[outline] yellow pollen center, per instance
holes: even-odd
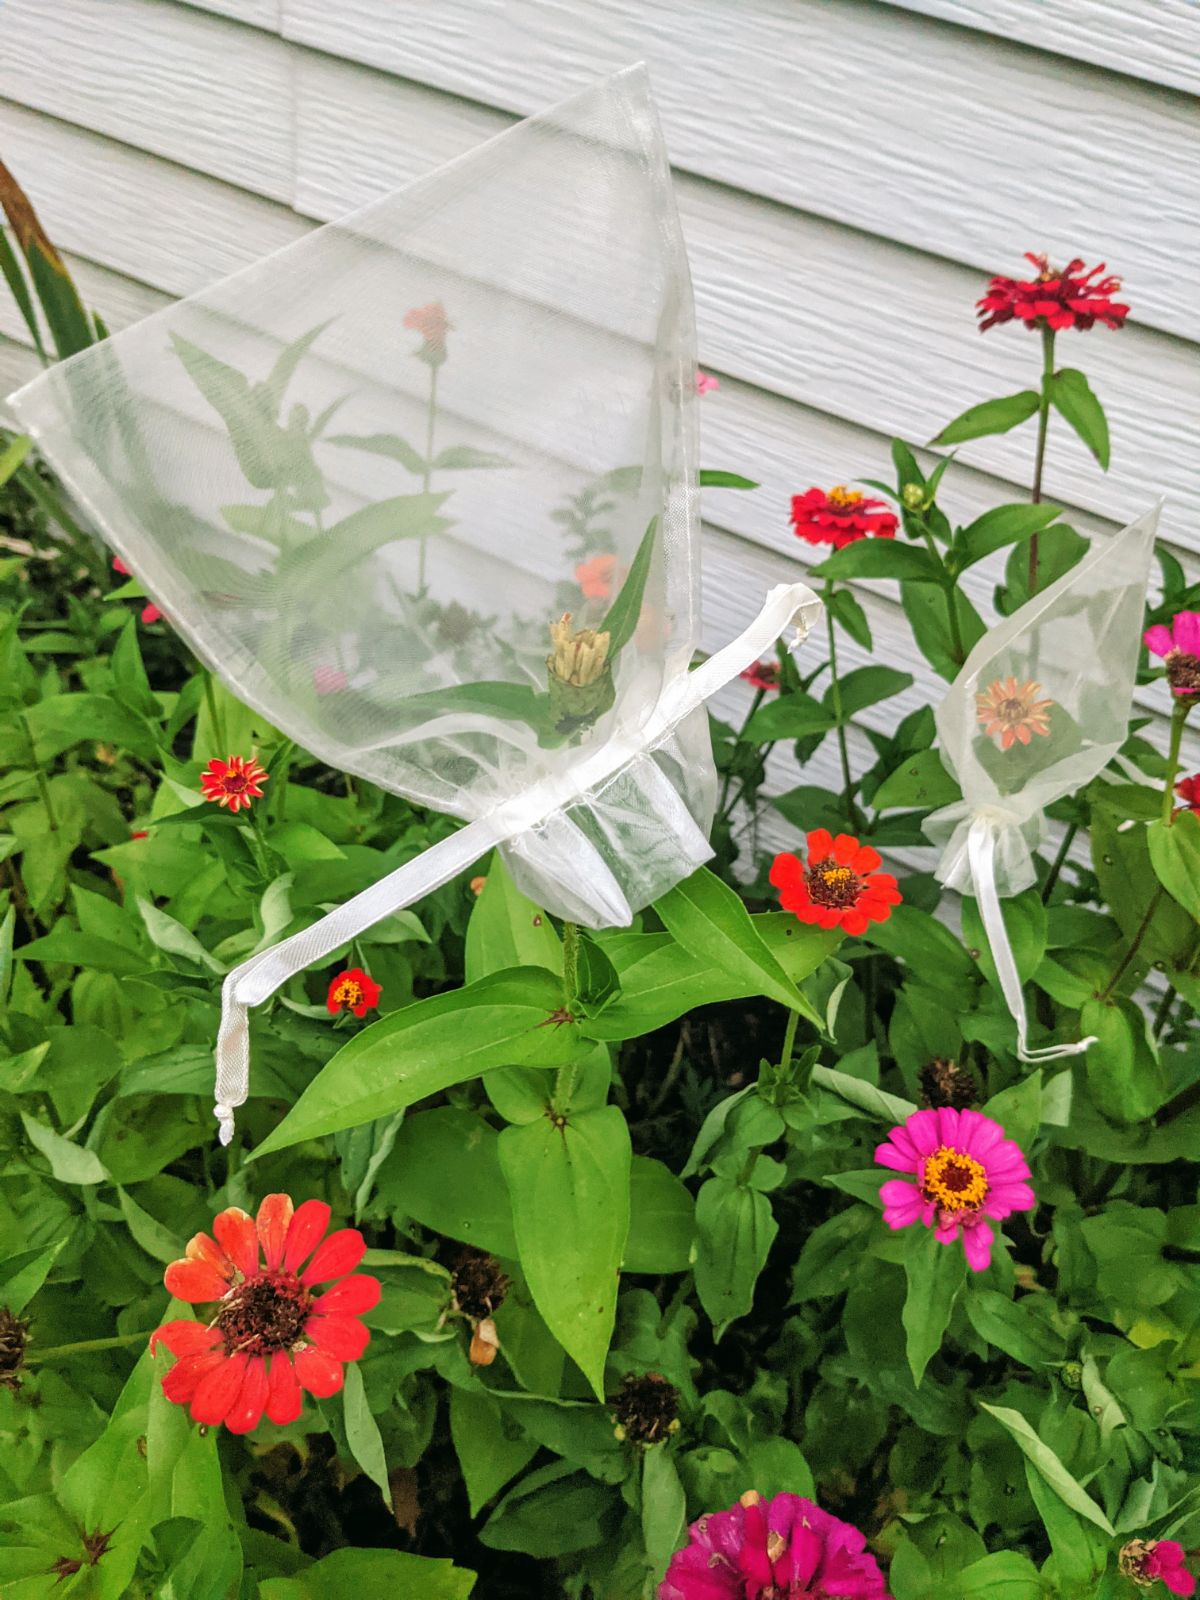
[[[827,497],[828,502],[833,506],[839,508],[850,508],[860,504],[864,497],[861,492],[848,490],[844,485],[837,485],[829,490]]]
[[[835,908],[842,908],[853,905],[858,897],[861,884],[859,874],[847,866],[830,862],[816,864],[810,868],[807,875],[809,892],[813,901],[820,905]]]
[[[360,984],[353,980],[345,980],[335,989],[334,1000],[340,1004],[351,1007],[362,1002],[363,995]]]
[[[985,1169],[980,1162],[952,1147],[942,1146],[926,1159],[922,1187],[927,1198],[948,1210],[958,1211],[975,1208],[981,1205],[987,1196],[989,1186]]]

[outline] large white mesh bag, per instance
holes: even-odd
[[[945,847],[936,875],[946,885],[976,896],[1006,1002],[1017,1025],[1019,1058],[1029,1063],[1080,1053],[1092,1040],[1030,1050],[1022,988],[1002,917],[999,896],[1018,894],[1037,881],[1033,853],[1045,837],[1045,809],[1062,796],[1080,790],[1107,766],[1125,740],[1142,633],[1146,590],[1158,516],[1157,506],[1113,536],[1096,538],[1090,550],[1075,567],[990,630],[974,647],[936,712],[940,754],[962,788],[963,799],[932,814],[924,825],[931,839]]]
[[[702,702],[794,623],[805,633],[819,604],[803,584],[777,589],[746,636],[688,674],[699,633],[695,345],[690,282],[662,137],[643,70],[634,68],[511,130],[445,167],[54,368],[11,398],[12,407],[115,550],[199,656],[242,700],[323,760],[470,824],[312,927],[244,963],[226,979],[217,1060],[217,1112],[226,1141],[248,1084],[248,1008],[376,921],[432,890],[499,843],[519,884],[555,914],[594,926],[621,924],[708,857],[715,782]]]

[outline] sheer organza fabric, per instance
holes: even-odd
[[[300,745],[333,765],[472,824],[327,918],[229,974],[218,1054],[218,1112],[226,1138],[249,1070],[247,1011],[303,967],[499,845],[518,883],[555,914],[593,926],[620,924],[706,859],[716,788],[702,702],[791,624],[806,632],[819,603],[802,584],[779,590],[743,641],[688,677],[699,634],[696,350],[690,280],[663,141],[644,71],[631,68],[433,173],[58,366],[12,397],[12,407],[108,541],[200,658],[243,700]]]
[[[1148,578],[1158,517],[1157,506],[1113,536],[1099,536],[1075,567],[990,630],[975,646],[935,714],[942,760],[960,783],[963,798],[926,819],[926,833],[944,849],[936,874],[945,885],[976,896],[1009,1007],[1018,1024],[1019,1054],[1030,1062],[1079,1052],[1089,1041],[1029,1051],[1024,1002],[997,897],[1017,894],[1037,881],[1033,853],[1045,839],[1045,810],[1057,800],[1086,786],[1113,760],[1125,740],[1136,674]]]

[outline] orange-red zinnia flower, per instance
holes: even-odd
[[[829,929],[840,927],[845,934],[861,935],[872,921],[881,922],[890,918],[892,906],[902,903],[895,876],[878,871],[882,861],[877,851],[845,833],[833,837],[827,829],[820,828],[807,833],[807,865],[793,853],[782,853],[775,857],[769,880],[779,891],[782,908],[796,915],[801,922]]]
[[[418,353],[426,357],[433,355],[439,358],[445,358],[446,336],[453,326],[449,321],[444,307],[439,301],[411,309],[403,317],[403,328],[419,333],[425,342],[423,350]]]
[[[1002,750],[1008,750],[1017,741],[1024,745],[1030,745],[1032,735],[1048,736],[1050,731],[1049,712],[1054,704],[1052,698],[1038,699],[1041,685],[1031,679],[1021,686],[1013,676],[994,680],[983,693],[977,694],[977,719],[988,738],[998,734]]]
[[[342,971],[330,983],[327,999],[327,1010],[335,1016],[348,1011],[361,1019],[368,1009],[376,1007],[383,988],[361,969],[356,968]]]
[[[1021,280],[999,275],[991,277],[986,293],[976,302],[981,331],[1017,318],[1028,327],[1048,328],[1055,331],[1074,327],[1086,331],[1098,321],[1115,330],[1121,327],[1129,313],[1129,306],[1110,299],[1121,287],[1121,280],[1114,276],[1103,277],[1105,263],[1085,270],[1084,262],[1077,257],[1061,270],[1050,265],[1045,254],[1024,253],[1037,272],[1033,279]]]
[[[329,1205],[312,1198],[295,1209],[286,1193],[265,1196],[254,1219],[238,1207],[229,1208],[214,1218],[213,1237],[201,1232],[188,1242],[185,1258],[168,1265],[163,1280],[172,1296],[193,1304],[216,1304],[215,1316],[207,1323],[181,1318],[160,1326],[150,1338],[151,1350],[161,1343],[178,1359],[163,1379],[163,1392],[169,1401],[189,1406],[194,1421],[211,1426],[223,1423],[234,1433],[245,1433],[256,1427],[264,1412],[274,1424],[289,1424],[301,1414],[303,1389],[321,1399],[342,1389],[345,1363],[361,1358],[371,1336],[359,1317],[377,1304],[381,1287],[374,1277],[353,1273],[366,1249],[362,1234],[348,1227],[325,1237],[331,1214]]]
[[[585,599],[608,599],[612,593],[617,570],[617,557],[613,554],[600,554],[578,565],[575,570],[575,576]]]
[[[838,549],[869,536],[894,538],[899,521],[882,500],[836,485],[827,492],[816,487],[792,498],[791,521],[796,535],[814,544],[829,543]]]
[[[214,757],[200,777],[201,788],[206,800],[212,801],[236,814],[239,809],[249,809],[253,800],[261,797],[263,792],[261,785],[268,780],[268,774],[253,757],[248,759],[232,754],[226,763]]]

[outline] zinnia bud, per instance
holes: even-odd
[[[550,624],[552,651],[547,658],[551,710],[556,731],[568,734],[590,724],[611,707],[615,696],[609,657],[611,634],[587,628],[572,629],[572,613],[565,613],[558,621]]]
[[[676,1387],[658,1373],[651,1372],[641,1375],[627,1373],[617,1394],[611,1403],[616,1436],[619,1440],[647,1446],[657,1443],[679,1431],[680,1423],[678,1418],[679,1394]]]
[[[926,490],[923,486],[916,483],[910,483],[905,485],[901,493],[902,502],[907,509],[914,512],[921,511],[927,508]]]

